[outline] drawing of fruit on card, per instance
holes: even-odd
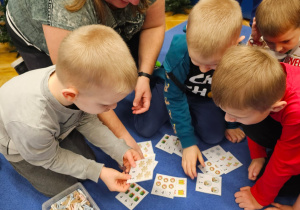
[[[136,187],[135,186],[135,184],[133,183],[129,186],[132,188]]]
[[[218,169],[217,171],[216,169],[215,174],[219,175],[221,173]]]
[[[204,185],[207,186],[211,186],[212,182],[211,184],[211,181],[206,180],[205,182],[204,180]]]
[[[233,166],[238,166],[239,164],[239,162],[235,162]]]
[[[136,202],[140,199],[139,198],[137,195],[134,199],[135,203]]]
[[[166,189],[167,187],[166,183],[165,185],[164,183],[162,186],[163,189]]]
[[[174,188],[174,185],[173,184],[169,184],[169,188],[172,189]]]
[[[158,176],[157,178],[158,180],[162,180],[163,177],[162,176]]]
[[[168,182],[170,180],[168,178],[164,178],[164,182]]]
[[[174,183],[175,182],[175,178],[172,178],[171,177],[170,182]]]
[[[184,185],[185,184],[184,180],[180,179],[178,183],[181,185]]]
[[[230,156],[226,159],[228,160],[232,160],[233,158],[233,156]]]
[[[140,195],[144,195],[145,193],[145,191],[143,189],[140,193]]]
[[[184,195],[184,190],[178,190],[178,195]]]
[[[208,161],[206,164],[207,166],[211,166],[212,164],[212,163]]]
[[[136,187],[135,190],[137,193],[140,189],[140,187]]]
[[[230,162],[228,162],[226,166],[229,167],[230,167],[232,163]]]
[[[129,196],[131,199],[134,195],[134,193],[130,193]]]
[[[216,187],[212,187],[211,190],[211,192],[216,193],[220,192],[218,191],[220,190]]]
[[[212,177],[212,182],[217,183],[220,181],[218,177]]]
[[[223,156],[219,159],[221,160],[225,160],[226,156]]]
[[[161,182],[157,181],[159,182],[156,182],[156,185],[159,186],[161,185]]]

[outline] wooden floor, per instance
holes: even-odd
[[[15,52],[10,52],[13,50],[8,44],[4,44],[0,43],[0,87],[7,81],[17,75],[18,75],[16,71],[12,68],[10,64],[15,60],[16,60],[17,53]],[[187,14],[180,14],[172,15],[172,13],[168,12],[166,14],[166,30],[168,30],[173,27],[187,20]],[[248,25],[249,27],[249,21],[244,21],[243,25]]]

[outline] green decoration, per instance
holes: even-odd
[[[186,14],[186,10],[192,8],[191,1],[189,0],[166,0],[165,3],[166,8],[166,12],[173,12],[173,14],[178,14],[178,13],[182,14]]]

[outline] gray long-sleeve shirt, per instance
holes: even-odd
[[[125,152],[130,148],[124,141],[119,139],[104,125],[98,119],[96,115],[92,115],[79,110],[69,109],[59,103],[50,92],[48,85],[48,81],[51,73],[55,71],[55,66],[51,66],[43,69],[34,70],[14,78],[3,85],[0,89],[0,152],[4,155],[6,159],[13,162],[17,162],[24,159],[33,165],[40,166],[56,172],[73,176],[80,179],[89,179],[97,182],[103,165],[92,160],[87,159],[82,156],[60,147],[58,143],[74,129],[76,129],[85,136],[88,141],[101,149],[122,165]]]

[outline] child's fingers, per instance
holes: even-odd
[[[116,177],[117,180],[127,180],[131,178],[131,175],[123,173],[118,173]]]
[[[136,167],[136,164],[134,159],[133,158],[131,151],[129,151],[127,155],[127,159],[129,163],[132,167]]]
[[[249,186],[245,186],[245,187],[240,188],[240,191],[245,191],[250,189],[250,187]]]

